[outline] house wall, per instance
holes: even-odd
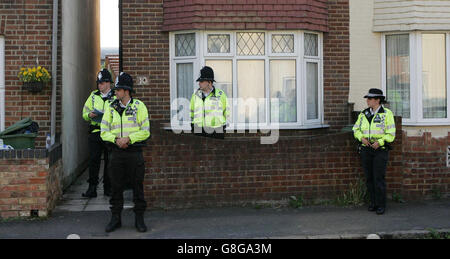
[[[416,0],[400,0],[396,1],[374,0],[374,20],[373,31],[377,32],[394,31],[430,30],[450,30],[450,1],[428,0],[430,1]]]
[[[350,85],[349,102],[354,104],[354,110],[359,111],[366,109],[367,105],[366,101],[363,97],[367,94],[370,88],[382,88],[381,81],[381,33],[372,33],[374,0],[350,0]]]
[[[82,109],[86,100],[92,91],[96,89],[96,77],[97,73],[100,69],[100,34],[99,30],[100,16],[100,5],[98,0],[62,0],[62,76],[63,80],[62,97],[62,112],[64,115],[62,119],[62,132],[64,179],[64,186],[67,186],[80,173],[85,169],[87,159],[89,154],[88,149],[88,123],[84,121],[81,115]]]
[[[52,74],[52,28],[53,0],[45,0],[37,2],[33,2],[22,0],[15,1],[0,1],[0,35],[4,36],[5,45],[5,127],[9,127],[20,119],[29,117],[40,125],[39,134],[36,140],[36,147],[39,148],[45,147],[45,136],[50,133],[51,99],[51,84],[46,85],[42,92],[34,94],[22,89],[22,84],[18,79],[18,75],[21,67],[32,67],[38,64],[46,68]],[[60,126],[61,118],[60,113],[57,117],[57,133],[61,132]],[[58,81],[57,89],[61,89],[61,82]],[[58,65],[62,56],[58,55]],[[60,94],[57,99],[60,100]]]

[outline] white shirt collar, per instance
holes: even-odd
[[[108,97],[109,93],[110,95],[111,89],[105,94],[104,94],[100,92],[102,97],[103,98],[104,98]]]
[[[131,97],[130,99],[126,105],[123,105],[121,101],[119,101],[120,105],[122,108],[126,108],[130,103],[131,101]]]
[[[372,115],[373,115],[377,114],[380,109],[382,106],[381,104],[376,111],[373,111],[371,107],[370,110],[370,111]]]

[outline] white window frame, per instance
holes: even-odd
[[[232,72],[233,96],[228,96],[228,98],[233,98],[232,114],[233,122],[229,124],[229,129],[234,130],[244,130],[275,129],[276,127],[270,123],[270,99],[266,97],[266,123],[250,124],[240,123],[236,123],[237,113],[237,97],[238,88],[237,83],[237,60],[264,60],[265,64],[265,96],[270,97],[270,61],[273,60],[296,60],[297,113],[297,123],[278,123],[279,129],[309,129],[327,127],[324,123],[323,86],[323,34],[321,33],[306,31],[278,31],[256,30],[228,30],[226,31],[202,30],[169,32],[170,54],[170,93],[171,103],[177,98],[177,81],[176,64],[181,63],[194,63],[194,75],[193,90],[198,90],[198,85],[195,81],[198,75],[198,71],[204,66],[207,60],[228,60],[232,61]],[[306,62],[313,62],[318,64],[318,88],[318,108],[319,118],[312,120],[306,120],[307,116],[306,87]],[[265,56],[241,56],[237,55],[237,46],[236,41],[238,32],[252,33],[253,32],[264,33],[265,37]],[[196,56],[186,57],[175,57],[175,34],[196,33]],[[226,34],[230,35],[230,53],[208,53],[207,46],[208,34]],[[272,53],[272,34],[294,34],[294,53]],[[318,35],[319,53],[318,57],[304,56],[304,33],[309,33]],[[184,122],[186,128],[190,123]]]
[[[384,93],[386,93],[387,87],[386,77],[387,73],[386,58],[386,36],[389,35],[409,34],[410,50],[410,110],[411,108],[410,115],[411,115],[409,119],[402,118],[402,124],[406,126],[431,126],[450,125],[450,32],[444,31],[417,31],[415,32],[394,32],[382,34],[381,41],[381,49],[382,55],[381,59],[382,63],[382,76],[381,80]],[[445,34],[446,43],[446,67],[447,107],[447,118],[441,119],[423,119],[423,99],[422,68],[422,34],[434,34],[432,33],[441,34]]]

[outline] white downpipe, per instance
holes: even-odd
[[[53,25],[52,48],[52,88],[51,111],[51,145],[55,144],[56,132],[56,106],[57,84],[57,47],[58,41],[57,43],[58,31],[58,0],[53,0]]]
[[[4,131],[5,129],[5,40],[3,36],[0,36],[0,131]],[[3,140],[0,139],[0,145],[3,145]]]

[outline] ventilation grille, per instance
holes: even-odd
[[[447,151],[447,167],[450,167],[450,146],[448,146]]]

